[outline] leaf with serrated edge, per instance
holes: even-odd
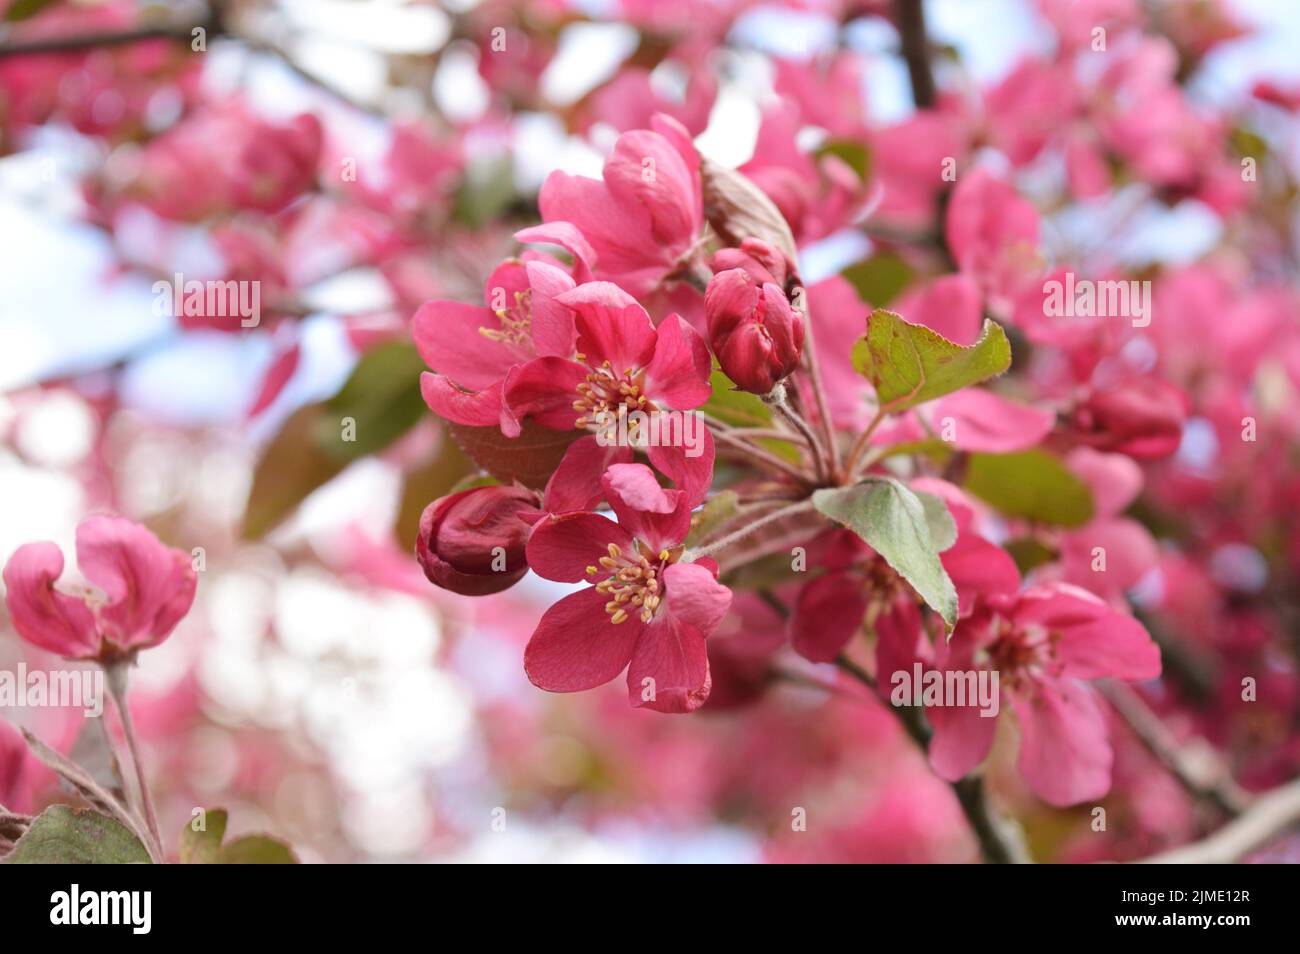
[[[977,340],[970,346],[957,345],[925,326],[909,323],[893,312],[878,309],[869,317],[867,333],[855,343],[851,356],[853,367],[873,384],[882,411],[895,413],[1004,373],[1010,367],[1011,355],[1009,342],[1002,327],[987,319]]]
[[[947,538],[949,532],[932,504],[929,509],[914,492],[895,479],[874,477],[853,487],[820,489],[813,494],[812,503],[822,514],[852,530],[887,561],[943,619],[950,634],[957,621],[958,603],[955,588],[943,566],[930,530],[930,520],[934,518]],[[955,524],[950,533],[955,537]]]

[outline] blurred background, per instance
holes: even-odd
[[[521,669],[522,648],[542,610],[566,588],[530,577],[502,596],[472,600],[431,588],[410,555],[420,510],[471,470],[421,402],[405,326],[420,302],[437,296],[479,303],[487,273],[516,247],[510,233],[537,220],[536,191],[552,169],[597,176],[613,138],[662,109],[683,121],[705,155],[731,167],[749,163],[772,105],[795,101],[784,68],[848,63],[862,101],[859,176],[898,162],[885,136],[914,114],[908,74],[885,3],[514,0],[448,4],[371,0],[237,0],[207,4],[10,1],[0,47],[0,560],[26,541],[51,538],[69,551],[79,518],[110,509],[144,522],[171,545],[205,554],[196,607],[168,643],[143,655],[133,691],[166,834],[177,831],[197,805],[229,808],[233,830],[268,830],[290,840],[305,861],[752,861],[769,860],[966,861],[976,853],[959,808],[885,710],[836,688],[832,674],[793,659],[746,681],[755,698],[718,698],[691,718],[628,709],[620,683],[569,697],[535,691]],[[1182,52],[1188,101],[1205,110],[1233,110],[1263,81],[1300,89],[1300,8],[1288,0],[1133,5]],[[1128,856],[1179,842],[1197,823],[1178,786],[1121,749],[1116,770],[1116,832],[1103,845],[1088,837],[1088,810],[1053,810],[1027,796],[999,745],[992,778],[997,798],[1014,807],[1042,860]],[[1224,220],[1204,197],[1113,190],[1103,201],[1049,208],[1048,240],[1073,249],[1104,244],[1117,266],[1135,270],[1193,263],[1223,240]],[[940,84],[976,98],[1027,59],[1052,56],[1066,4],[1007,0],[926,0]],[[159,308],[153,282],[174,276],[260,279],[263,315],[256,329],[187,321]],[[872,255],[870,230],[853,226],[801,235],[804,278],[811,283]],[[78,710],[2,711],[67,751],[82,728]],[[1256,115],[1248,129],[1295,171],[1295,126]],[[0,669],[51,664],[0,620]],[[358,420],[361,439],[340,453],[315,438],[345,416]],[[810,71],[798,123],[816,145],[818,82]],[[1205,464],[1207,428],[1190,426],[1179,458],[1188,468]],[[33,771],[22,797],[38,804],[55,795],[53,780]],[[1293,190],[1274,209],[1294,229]],[[819,824],[791,832],[798,808]],[[1254,561],[1239,553],[1231,572],[1250,574]],[[1047,174],[1027,168],[1028,189]]]

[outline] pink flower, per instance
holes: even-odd
[[[541,516],[535,493],[515,487],[485,485],[443,497],[430,503],[422,515],[416,549],[417,557],[429,580],[440,587],[465,595],[479,596],[500,592],[514,585],[528,570],[524,552],[531,525]]]
[[[469,426],[501,426],[505,433],[518,433],[517,425],[503,412],[502,389],[508,371],[539,356],[571,357],[575,343],[571,310],[555,303],[556,296],[574,287],[574,279],[562,269],[534,255],[527,260],[512,259],[502,263],[487,280],[484,291],[487,308],[446,300],[427,301],[412,319],[412,335],[423,360],[435,371],[421,376],[421,390],[428,406],[444,419]]]
[[[1039,218],[1035,206],[986,169],[978,168],[963,176],[953,191],[946,218],[946,239],[961,272],[976,278],[988,298],[998,302],[1011,301],[1042,270],[1038,247]]]
[[[651,413],[665,409],[689,410],[709,399],[711,361],[703,337],[676,314],[670,315],[656,328],[645,309],[625,291],[609,282],[589,282],[557,296],[554,301],[572,310],[578,350],[575,356],[544,355],[512,368],[505,378],[503,394],[506,415],[502,430],[514,434],[528,417],[551,429],[597,429],[609,426],[621,409]]]
[[[637,297],[648,293],[683,266],[685,256],[694,249],[703,227],[702,190],[699,173],[700,159],[685,128],[668,116],[658,115],[651,120],[652,130],[634,130],[621,135],[605,164],[602,181],[553,171],[540,190],[539,205],[545,223],[571,222],[589,242],[595,257],[592,265],[597,278],[616,282]]]
[[[526,546],[529,565],[542,577],[563,582],[589,581],[594,586],[563,598],[544,614],[525,649],[525,668],[532,683],[553,693],[583,691],[609,682],[626,668],[630,704],[668,712],[690,712],[706,702],[711,684],[705,641],[728,611],[732,592],[716,581],[713,561],[681,562],[681,545],[690,526],[690,501],[682,491],[661,489],[649,467],[638,464],[616,464],[605,471],[604,491],[618,518],[617,523],[589,511],[547,517],[537,524]]]
[[[83,520],[76,531],[77,566],[93,587],[72,594],[54,587],[64,568],[64,557],[53,542],[28,543],[18,548],[5,566],[6,604],[19,636],[34,645],[69,658],[108,660],[129,655],[162,642],[191,608],[198,582],[187,553],[166,547],[146,528],[122,517],[96,516]]]
[[[781,287],[768,280],[761,284],[744,268],[732,268],[715,274],[706,291],[705,308],[711,345],[723,371],[741,390],[765,395],[797,368],[802,352],[804,328],[802,315],[792,307]]]
[[[950,643],[939,641],[932,648],[920,633],[882,632],[878,652],[878,673],[884,690],[893,671],[909,671],[914,662],[941,672],[996,671],[999,675],[999,696],[1010,701],[1020,726],[1019,770],[1031,789],[1050,804],[1063,806],[1101,797],[1109,790],[1112,758],[1105,712],[1086,681],[1101,678],[1154,680],[1161,672],[1160,653],[1141,624],[1126,614],[1115,611],[1094,595],[1069,584],[1053,584],[1016,595],[992,595],[970,620],[960,623]],[[950,781],[963,777],[984,759],[992,745],[997,719],[981,715],[980,706],[930,705],[925,711],[934,731],[928,756],[936,773]]]

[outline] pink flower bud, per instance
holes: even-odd
[[[705,309],[711,346],[725,374],[742,390],[757,394],[767,394],[797,367],[801,354],[804,332],[802,316],[794,310],[782,289],[772,282],[759,283],[744,268],[733,268],[717,273],[709,284],[705,298]]]
[[[1159,458],[1168,456],[1177,450],[1187,412],[1186,398],[1178,388],[1154,378],[1136,378],[1118,387],[1095,391],[1074,410],[1070,423],[1073,434],[1080,443],[1101,450],[1123,453],[1136,458]]]
[[[794,266],[785,254],[771,244],[756,238],[748,238],[743,241],[739,248],[723,248],[714,255],[711,268],[715,273],[735,268],[743,269],[759,284],[774,283],[784,291],[788,291],[790,278],[797,280]]]
[[[486,595],[503,591],[516,583],[528,569],[524,553],[531,525],[540,516],[535,493],[515,487],[488,486],[474,488],[440,498],[427,507],[421,518],[416,554],[429,580],[436,585],[463,595]]]

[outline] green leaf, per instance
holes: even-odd
[[[866,145],[862,141],[853,139],[833,139],[828,141],[814,152],[819,159],[824,156],[832,155],[844,162],[858,175],[859,179],[865,182],[869,177],[871,169],[871,155]]]
[[[944,620],[950,633],[956,624],[958,608],[956,591],[939,558],[940,547],[936,545],[935,536],[951,545],[957,531],[950,515],[944,520],[933,503],[927,505],[917,494],[894,478],[873,478],[852,487],[819,489],[812,495],[813,504],[821,513],[852,530],[887,561]],[[936,526],[934,535],[931,530],[932,521]]]
[[[197,831],[193,827],[198,818],[193,818],[183,829],[180,836],[178,853],[180,864],[213,864],[218,863],[222,843],[227,826],[228,816],[225,809],[206,809],[202,816],[204,829]]]
[[[143,844],[125,827],[114,819],[92,810],[77,810],[64,805],[54,805],[45,810],[31,825],[3,860],[10,864],[113,864],[150,863],[149,855]]]
[[[709,401],[699,408],[700,411],[734,427],[747,428],[769,429],[774,427],[772,409],[755,394],[735,389],[734,383],[724,372],[715,367],[710,377],[711,393]],[[758,440],[759,445],[796,465],[801,460],[801,452],[793,442],[771,439]]]
[[[897,255],[882,253],[844,269],[842,276],[852,284],[861,300],[875,307],[887,306],[912,280],[913,270],[910,265]]]
[[[316,439],[331,456],[347,461],[375,453],[387,447],[403,435],[426,414],[426,406],[421,395],[420,376],[427,368],[413,344],[403,341],[389,341],[372,347],[361,356],[351,374],[338,393],[327,402],[316,427]],[[355,423],[350,426],[345,425],[345,418]]]
[[[853,367],[874,385],[882,411],[894,413],[983,381],[1007,371],[1011,361],[1010,345],[1002,327],[987,319],[977,341],[969,346],[958,345],[924,326],[911,324],[892,312],[878,309],[869,317],[867,333],[855,343],[852,353]]]
[[[932,544],[938,552],[944,552],[954,545],[957,539],[957,526],[945,501],[937,495],[922,491],[910,491],[921,501]]]
[[[326,451],[315,438],[324,405],[309,405],[299,409],[287,419],[280,431],[263,452],[254,470],[253,483],[245,510],[242,532],[245,539],[256,540],[262,537],[294,512],[303,499],[342,471],[348,461]]]
[[[58,0],[14,0],[5,11],[3,16],[4,20],[11,22],[17,22],[34,16],[53,4]]]
[[[217,860],[218,864],[299,864],[298,860],[290,847],[283,842],[265,835],[248,835],[234,840],[223,847]]]
[[[1008,454],[972,454],[969,460],[964,485],[967,490],[1007,515],[1057,525],[1071,527],[1083,525],[1092,518],[1094,510],[1091,492],[1086,483],[1069,471],[1059,459],[1041,449]]]
[[[1010,540],[1003,544],[1003,548],[1010,554],[1023,577],[1037,567],[1051,562],[1057,558],[1058,553],[1035,538],[1029,537],[1023,537]]]

